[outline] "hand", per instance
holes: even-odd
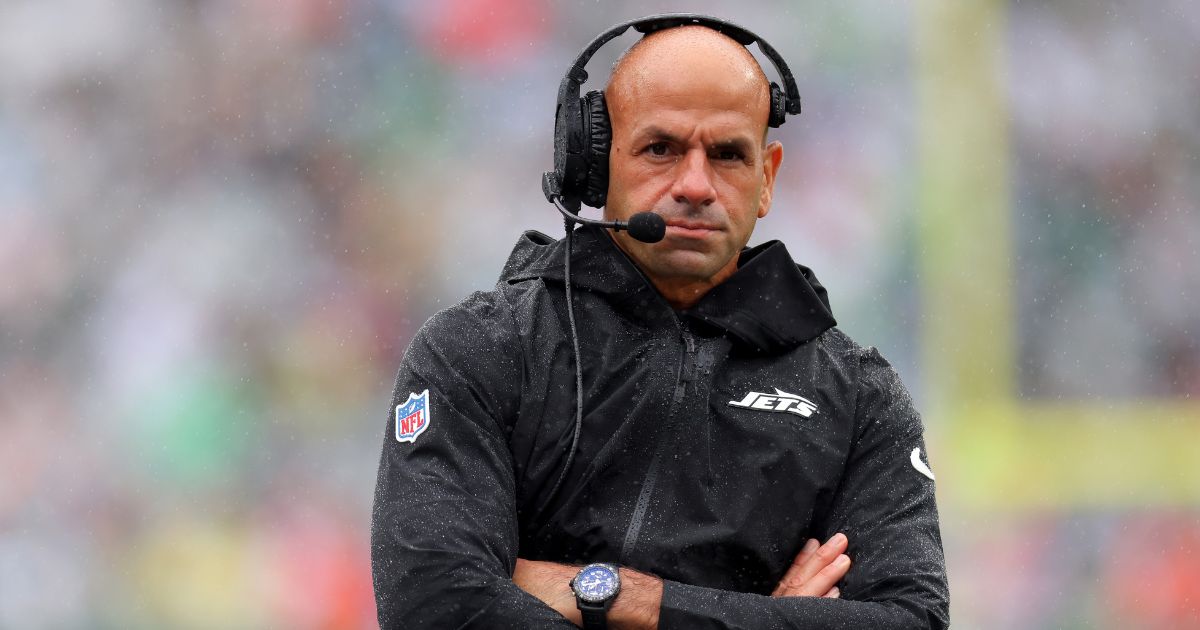
[[[512,581],[520,588],[543,602],[577,625],[582,627],[582,616],[577,607],[575,596],[570,587],[570,582],[579,571],[579,567],[543,561],[534,561],[518,558]]]
[[[850,558],[844,554],[848,546],[848,538],[843,534],[837,533],[824,544],[819,546],[817,539],[810,539],[805,545],[795,559],[772,594],[776,597],[804,596],[838,598],[841,594],[836,585],[847,573],[851,565]]]

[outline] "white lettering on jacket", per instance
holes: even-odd
[[[810,417],[818,409],[812,401],[798,395],[787,393],[775,388],[775,395],[750,391],[742,400],[729,401],[729,406],[774,412],[789,412],[805,417]]]

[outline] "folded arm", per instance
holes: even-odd
[[[665,582],[659,628],[729,629],[802,628],[945,629],[949,624],[949,598],[932,476],[924,457],[923,425],[910,397],[895,371],[874,349],[861,351],[856,399],[855,436],[839,486],[828,509],[814,516],[813,533],[823,537],[842,531],[850,540],[846,553],[854,562],[839,586],[841,598],[771,597]]]
[[[435,317],[421,329],[407,351],[398,376],[381,457],[372,518],[372,573],[381,628],[576,628],[566,618],[512,583],[517,551],[516,482],[501,419],[513,416],[522,369],[506,330],[494,323],[507,315],[482,295]],[[395,408],[427,390],[428,399],[424,429],[409,442],[397,438]]]
[[[836,535],[822,546],[814,539],[810,539],[801,551],[773,593],[772,597],[815,597],[838,598],[839,592],[836,583],[844,576],[850,565],[849,557],[844,555],[848,540],[842,535]],[[621,567],[621,590],[608,614],[608,625],[615,630],[653,630],[658,629],[664,582],[657,577]],[[513,581],[524,590],[553,608],[577,625],[581,625],[582,621],[574,596],[568,585],[580,567],[550,562],[518,559]]]

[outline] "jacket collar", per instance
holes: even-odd
[[[809,268],[794,263],[782,242],[772,241],[741,251],[738,271],[723,283],[713,288],[693,308],[676,313],[653,287],[637,267],[600,228],[584,226],[575,231],[571,268],[573,287],[605,295],[617,308],[631,312],[651,325],[662,325],[678,317],[725,334],[743,350],[756,354],[774,354],[788,350],[814,338],[835,325],[826,291]],[[563,260],[566,239],[556,240],[540,232],[528,231],[520,237],[501,275],[501,282],[513,283],[534,278],[562,282],[564,277]]]

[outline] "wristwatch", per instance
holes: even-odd
[[[577,605],[582,614],[583,630],[607,630],[607,612],[620,591],[620,577],[616,566],[603,563],[595,563],[584,566],[571,581],[570,585],[576,597]]]

